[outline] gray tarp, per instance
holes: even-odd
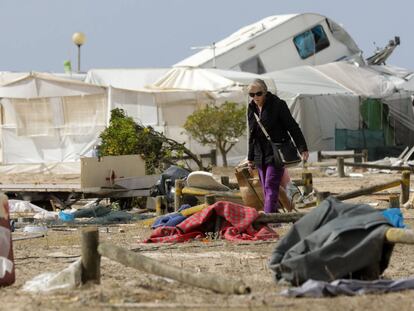
[[[316,208],[293,225],[289,232],[278,243],[271,256],[269,266],[274,273],[276,280],[284,279],[295,285],[299,285],[310,279],[325,281],[332,281],[339,278],[376,279],[387,267],[392,250],[392,246],[384,242],[385,231],[389,228],[388,222],[380,212],[365,204],[347,204],[333,198],[329,197]]]
[[[409,279],[389,280],[380,280],[370,281],[352,280],[342,279],[336,280],[330,283],[321,281],[309,280],[304,283],[301,287],[286,289],[281,292],[282,295],[292,297],[312,297],[319,298],[329,296],[327,297],[342,295],[352,296],[356,295],[373,294],[378,293],[376,294],[399,291],[410,289],[414,289],[414,278],[407,278]]]

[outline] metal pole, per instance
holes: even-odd
[[[213,68],[216,68],[216,57],[215,48],[216,50],[215,42],[212,43],[213,57]]]
[[[80,73],[80,62],[81,52],[80,54],[81,45],[77,45],[78,49],[78,65],[77,72]]]

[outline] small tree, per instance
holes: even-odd
[[[215,106],[208,106],[205,108],[197,111],[188,117],[184,125],[184,129],[197,141],[203,145],[211,145],[216,147],[222,155],[223,165],[227,167],[227,154],[237,142],[239,137],[245,133],[246,129],[246,110],[245,106],[239,107],[235,102],[226,102],[219,107]]]
[[[181,143],[166,137],[161,133],[156,131],[151,127],[146,127],[142,125],[135,123],[133,119],[127,116],[124,110],[116,108],[111,111],[110,125],[99,135],[102,142],[98,149],[101,156],[116,155],[139,154],[145,161],[147,174],[152,174],[157,171],[161,171],[163,163],[170,165],[175,164],[183,158],[183,155],[187,155],[196,162],[200,170],[207,170],[202,165],[201,160]]]

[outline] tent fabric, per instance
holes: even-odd
[[[386,231],[389,227],[388,220],[377,210],[365,204],[350,204],[344,203],[332,197],[328,197],[316,208],[295,223],[287,234],[277,244],[270,258],[269,265],[274,274],[276,280],[283,279],[295,285],[299,285],[310,279],[328,281],[341,278],[368,279],[377,279],[388,265],[392,250],[392,246],[384,243]]]
[[[2,74],[0,89],[2,112],[3,117],[1,127],[2,163],[7,164],[48,163],[79,161],[81,156],[87,156],[98,142],[100,132],[105,128],[107,119],[107,96],[105,88],[74,80],[56,77],[50,74],[38,73],[28,73],[14,74]]]
[[[351,90],[347,89],[336,82],[332,79],[322,74],[312,66],[302,66],[265,74],[272,77],[278,90],[278,93],[281,92],[294,95],[299,94],[313,94],[317,95],[322,94],[348,94],[352,93]]]
[[[76,162],[59,162],[39,163],[5,164],[0,165],[0,174],[31,174],[54,175],[73,175],[80,176],[80,161]],[[71,184],[71,188],[80,187],[79,182],[77,185]]]
[[[364,67],[357,66],[344,62],[335,62],[317,66],[314,68],[316,70],[332,79],[345,88],[352,91],[354,94],[367,97],[376,98],[382,98],[390,95],[395,92],[396,88],[393,82],[385,76],[374,72]]]
[[[300,126],[305,137],[309,150],[313,151],[322,150],[335,150],[335,128],[359,129],[359,106],[360,100],[358,96],[346,94],[337,94],[335,95],[300,95],[292,99],[287,101],[293,116]]]
[[[0,82],[0,98],[20,98],[24,99],[31,98],[44,98],[70,96],[80,96],[94,94],[106,94],[106,89],[95,85],[89,84],[79,81],[57,77],[51,74],[41,73],[23,73],[19,74],[13,73],[7,74],[2,75]]]
[[[107,87],[110,86],[120,89],[133,90],[139,91],[146,87],[145,86],[153,83],[171,69],[169,68],[139,68],[135,69],[93,69],[88,71],[84,82]]]
[[[171,69],[163,76],[151,85],[148,87],[158,89],[175,89],[201,91],[216,91],[230,87],[235,85],[235,82],[211,71],[200,68],[184,67],[177,67]]]

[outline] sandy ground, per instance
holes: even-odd
[[[389,294],[315,299],[301,298],[287,298],[280,296],[280,291],[287,286],[275,283],[267,266],[268,258],[277,241],[244,243],[231,243],[220,240],[216,241],[193,242],[173,245],[163,244],[145,244],[139,243],[152,232],[135,224],[100,227],[100,240],[109,242],[131,249],[140,248],[140,253],[155,259],[190,271],[215,273],[223,277],[241,279],[253,289],[249,295],[228,295],[215,293],[209,290],[196,288],[168,279],[141,272],[104,258],[101,263],[101,285],[88,285],[72,290],[67,290],[44,294],[35,294],[23,292],[21,288],[26,281],[43,272],[56,272],[65,268],[80,255],[80,244],[78,228],[63,228],[49,229],[46,237],[37,239],[14,241],[14,250],[17,280],[14,285],[0,290],[0,310],[127,310],[134,309],[175,310],[370,310],[414,310],[414,290]],[[347,191],[397,178],[401,174],[367,174],[362,178],[348,178],[328,177],[316,170],[313,173],[313,184],[318,190],[336,193]],[[390,264],[383,277],[394,279],[414,276],[414,245],[396,245]],[[378,207],[386,207],[389,192],[399,192],[400,188],[392,188],[383,195],[367,196],[348,201],[371,203],[378,203]],[[408,225],[414,226],[414,210],[403,210]],[[282,236],[289,228],[289,223],[275,229]],[[301,170],[292,170],[293,178],[300,176]],[[15,232],[14,237],[21,237],[23,233]]]

